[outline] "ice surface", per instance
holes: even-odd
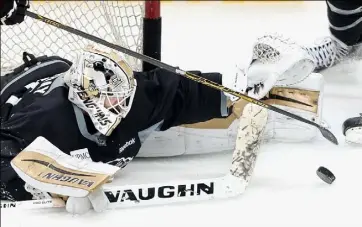
[[[361,210],[362,198],[362,148],[345,144],[340,125],[345,119],[356,115],[362,111],[362,63],[352,65],[348,64],[341,65],[325,72],[326,80],[324,110],[324,117],[339,140],[341,146],[335,146],[321,138],[312,143],[298,144],[266,144],[262,148],[250,186],[244,195],[227,200],[142,208],[120,209],[99,214],[92,212],[82,216],[73,216],[60,210],[42,211],[1,211],[1,227],[60,226],[95,226],[99,227],[166,226],[234,226],[241,227],[264,226],[313,227],[334,226],[339,227],[362,226]],[[250,54],[250,47],[257,36],[269,31],[277,31],[302,42],[309,42],[328,33],[325,3],[320,2],[266,3],[246,2],[242,4],[230,3],[190,3],[173,1],[162,5],[163,23],[163,32],[162,49],[163,61],[187,70],[192,69],[227,72],[233,69],[234,65],[244,62]],[[153,182],[175,179],[212,177],[224,174],[227,170],[231,157],[231,152],[212,155],[155,159],[139,159],[130,164],[114,184],[129,184]],[[321,165],[330,169],[337,177],[333,185],[328,185],[319,180],[314,171]]]

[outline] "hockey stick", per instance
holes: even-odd
[[[261,142],[260,138],[265,128],[268,114],[266,110],[258,106],[249,103],[244,109],[239,122],[235,151],[234,149],[231,165],[227,174],[221,177],[204,179],[167,182],[160,183],[120,186],[110,186],[104,185],[103,189],[110,203],[108,209],[171,204],[181,202],[191,202],[218,199],[231,198],[242,194],[246,189],[252,176]],[[1,209],[11,209],[15,208],[24,209],[38,209],[47,208],[64,207],[66,203],[58,198],[52,199],[15,202],[1,202]]]
[[[180,69],[169,65],[150,57],[120,46],[106,41],[102,39],[68,26],[55,21],[32,12],[26,11],[26,15],[34,19],[38,20],[82,37],[92,41],[103,45],[126,54],[151,64],[182,76],[194,81],[232,95],[240,98],[251,103],[255,104],[270,110],[294,119],[316,127],[319,129],[324,138],[337,145],[338,145],[338,141],[336,137],[329,130],[322,126],[316,123],[284,110],[268,104],[248,96],[240,92],[233,90],[222,85],[202,77],[189,72],[184,71]]]
[[[15,209],[13,208],[22,209],[37,209],[52,208],[63,207],[65,206],[65,202],[63,200],[56,198],[52,199],[34,200],[19,201],[17,202],[5,202],[1,201],[1,209]]]
[[[136,206],[141,206],[164,205],[173,203],[199,201],[228,198],[236,196],[244,192],[248,182],[242,180],[229,174],[223,177],[206,179],[177,181],[154,184],[146,184],[122,186],[104,186],[103,189],[110,202],[109,209],[135,207]],[[34,209],[57,208],[65,206],[65,202],[59,199],[55,198],[54,199],[34,200],[15,202],[1,202],[1,209],[8,209],[17,208],[20,209]]]

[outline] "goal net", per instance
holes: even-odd
[[[30,1],[30,11],[49,18],[82,31],[130,49],[139,53],[142,53],[155,58],[160,58],[161,33],[160,1]],[[75,51],[81,49],[90,44],[94,44],[93,42],[31,18],[26,17],[24,22],[20,24],[9,26],[1,26],[1,71],[6,71],[18,66],[23,63],[22,56],[23,51],[39,56],[47,55],[50,56],[56,55],[67,59],[71,61],[75,58]],[[152,67],[149,65],[144,66],[140,60],[133,58],[129,56],[125,56],[134,70],[140,71],[145,67]]]

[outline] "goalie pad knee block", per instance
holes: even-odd
[[[347,143],[348,142],[359,144],[362,144],[362,114],[358,117],[350,118],[346,120],[343,124],[343,134],[345,135]]]
[[[275,87],[269,92],[269,97],[266,102],[287,111],[312,121],[318,124],[322,123],[323,86],[324,85],[323,76],[317,73],[313,73],[303,81],[295,85],[287,87]],[[318,129],[313,126],[304,123],[277,113],[270,110],[268,120],[263,139],[266,140],[274,140],[282,142],[300,142],[312,140],[314,138],[318,135]]]

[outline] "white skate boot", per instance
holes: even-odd
[[[355,117],[349,118],[343,123],[343,134],[345,135],[346,139],[347,142],[352,143],[358,144],[362,145],[362,112],[359,117]]]
[[[314,60],[316,65],[316,70],[321,70],[330,67],[344,59],[347,55],[349,55],[352,49],[352,47],[348,46],[336,38],[335,39],[332,35],[331,37],[324,38],[322,41],[310,46],[306,46],[304,47]]]

